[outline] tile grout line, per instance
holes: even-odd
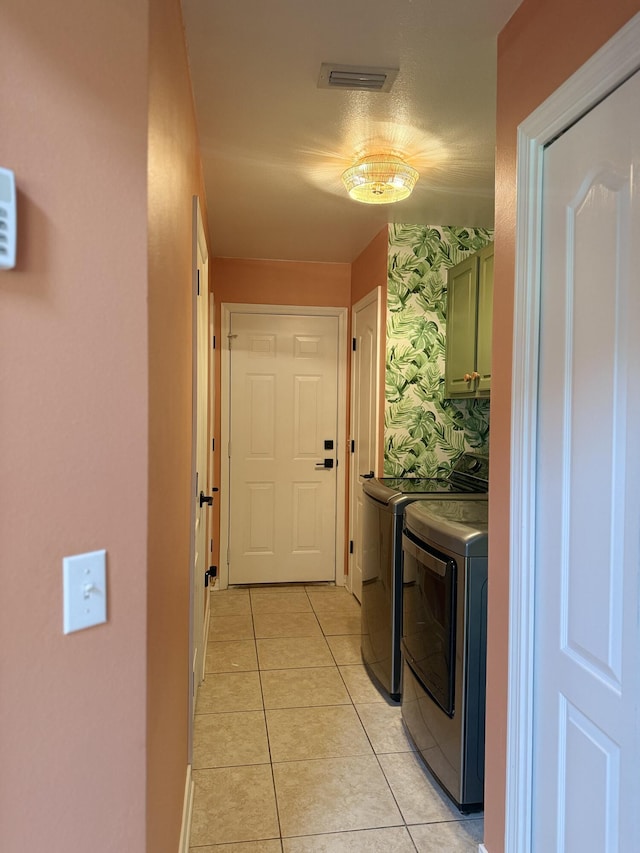
[[[378,766],[400,815],[404,826],[415,848],[415,845],[402,811],[387,777],[385,773],[370,737],[363,723],[355,703],[342,674],[340,667],[338,670],[351,699],[356,714],[371,746],[372,751]]]
[[[338,636],[336,635],[327,635],[323,627],[313,603],[310,598],[311,607],[322,632],[322,635],[328,647],[335,664],[336,669],[349,698],[349,702],[344,703],[341,707],[350,705],[353,709],[364,734],[371,749],[371,753],[377,758],[373,744],[359,714],[354,700],[350,692],[332,648],[329,644],[328,636]],[[314,837],[346,834],[350,830],[340,830],[335,832],[315,833]],[[393,792],[385,774],[380,767],[384,779],[393,797]],[[322,757],[315,759],[298,759],[301,761],[314,761],[312,760],[323,761]],[[398,812],[404,821],[404,817],[398,806]],[[415,850],[415,845],[409,832],[410,839]],[[307,836],[293,836],[303,838]],[[360,830],[364,832],[369,830]],[[378,766],[381,764],[378,761]],[[396,801],[394,796],[394,803]],[[403,825],[406,827],[406,823]]]
[[[278,827],[279,839],[281,851],[283,850],[283,842],[282,829],[274,769],[274,765],[272,757],[271,742],[267,718],[262,676],[263,671],[261,667],[257,651],[257,639],[255,635],[255,626],[253,604],[250,589],[249,593],[252,622],[254,634],[254,641],[256,644],[256,656],[258,668],[258,673],[262,703],[262,709],[269,754],[269,763],[273,788],[276,816]]]
[[[412,845],[417,852],[417,848],[414,840],[410,832],[402,811],[385,773],[375,749],[371,738],[368,733],[356,706],[355,700],[352,696],[339,665],[336,663],[338,672],[347,692],[357,717],[371,747],[372,752],[374,756],[383,778],[392,797],[403,823],[403,825]],[[325,641],[327,635],[325,634]]]
[[[368,733],[356,706],[355,699],[353,698],[339,666],[338,671],[350,698],[351,703],[369,742],[374,756],[383,778],[392,797],[402,821],[406,832],[412,845],[416,851],[418,853],[416,844],[414,840],[394,792],[381,764],[379,757],[375,750],[372,740]],[[370,703],[361,703],[365,705]]]
[[[333,659],[335,667],[349,697],[349,702],[342,705],[340,707],[348,706],[350,703],[354,710],[366,737],[369,738],[363,726],[352,698],[345,683],[334,655],[328,642],[327,637],[321,624],[318,615],[306,589],[305,590],[314,616]],[[265,725],[267,732],[270,760],[276,803],[276,807],[280,831],[280,840],[281,848],[284,852],[284,841],[279,813],[277,791],[275,782],[274,765],[271,748],[268,725],[266,719],[266,709],[262,684],[262,671],[259,665],[259,674],[265,719]],[[318,835],[329,835],[338,833],[321,833]],[[299,710],[300,706],[290,709],[291,710]],[[314,760],[312,759],[299,759],[300,761],[305,760]],[[299,639],[304,640],[309,638],[304,637]],[[320,706],[323,707],[336,707],[334,706]],[[293,836],[296,837],[306,837],[304,836]],[[305,667],[308,668],[317,668],[315,667]],[[307,707],[316,707],[314,706],[304,706]],[[323,760],[319,758],[316,760]]]

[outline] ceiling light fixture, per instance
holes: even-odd
[[[395,155],[383,154],[365,157],[342,174],[342,180],[352,199],[365,203],[374,204],[385,204],[401,201],[410,195],[419,176],[417,171]]]

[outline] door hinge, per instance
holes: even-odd
[[[211,443],[211,449],[213,453],[215,450],[215,438],[212,438]]]
[[[226,560],[228,567],[230,564],[230,549],[228,546],[226,556]]]
[[[354,453],[355,451],[355,440],[352,439],[351,442],[351,453]]]
[[[350,540],[349,547],[349,553],[352,554],[354,553],[354,541],[352,540]]]
[[[212,349],[215,350],[216,348],[216,336],[214,335],[212,339]]]
[[[213,540],[211,537],[210,542],[210,551],[212,554],[213,550]]]
[[[201,270],[197,269],[197,294],[199,297],[200,293],[200,271]]]
[[[355,336],[352,340],[352,347],[353,351],[356,351],[356,340]]]
[[[209,586],[209,581],[217,577],[217,566],[211,565],[206,572],[205,570],[204,576],[205,588]]]

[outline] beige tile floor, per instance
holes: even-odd
[[[192,853],[475,853],[483,834],[482,816],[463,817],[437,788],[414,751],[402,725],[400,707],[383,696],[373,684],[361,662],[359,604],[343,587],[294,585],[237,589],[211,593],[211,618],[204,682],[199,691],[195,719],[193,772],[195,791],[190,844]]]

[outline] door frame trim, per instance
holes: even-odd
[[[192,764],[187,765],[185,787],[183,802],[182,818],[180,835],[178,853],[189,853],[194,795],[194,783],[192,775]]]
[[[511,425],[510,490],[509,627],[505,842],[505,850],[531,853],[533,773],[534,656],[535,528],[538,367],[540,319],[539,310],[541,287],[540,273],[541,253],[542,175],[544,148],[640,68],[640,12],[623,27],[519,126],[517,142],[517,186],[521,188],[517,195]]]
[[[351,307],[351,334],[353,338],[353,318],[357,312],[372,303],[376,303],[376,318],[377,350],[375,358],[375,452],[375,467],[378,467],[381,439],[380,409],[381,403],[381,394],[380,379],[382,363],[382,358],[380,345],[382,333],[382,286],[376,286]],[[349,519],[348,534],[350,541],[353,537],[354,514],[353,496],[358,485],[357,480],[358,475],[353,468],[353,456],[349,451]],[[349,425],[350,439],[354,438],[355,396],[355,369],[356,361],[352,356],[350,366],[350,408]],[[353,554],[348,554],[348,566],[347,587],[353,594],[353,573],[352,568],[355,558],[355,548]],[[381,474],[376,469],[376,477]]]
[[[338,318],[337,433],[337,458],[342,464],[342,475],[337,475],[336,492],[335,582],[338,587],[345,585],[346,517],[346,497],[347,421],[346,393],[347,383],[347,355],[348,307],[299,306],[267,304],[221,303],[221,342],[220,347],[221,369],[220,403],[221,409],[221,424],[220,535],[219,582],[215,588],[222,590],[229,586],[229,568],[227,557],[229,542],[229,491],[230,469],[227,449],[229,444],[230,381],[229,332],[232,313],[247,314],[273,314],[334,317]]]

